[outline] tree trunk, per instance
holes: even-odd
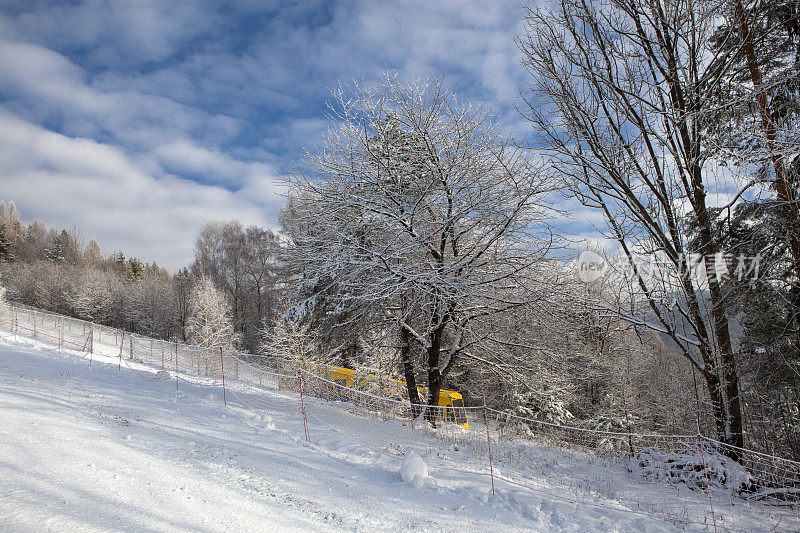
[[[440,324],[433,330],[427,356],[428,396],[427,403],[429,408],[426,413],[426,419],[435,425],[437,409],[436,408],[439,404],[439,395],[442,383],[442,376],[439,367],[439,358],[444,331],[446,324],[446,318],[443,317]],[[434,313],[434,319],[438,313]]]
[[[417,418],[421,411],[421,404],[414,371],[413,362],[411,361],[409,333],[402,325],[399,329],[400,351],[400,357],[403,369],[409,400],[412,405],[412,418]]]
[[[695,208],[700,230],[700,250],[704,258],[711,302],[711,317],[714,327],[721,366],[716,373],[724,387],[716,386],[720,393],[718,400],[722,403],[723,409],[714,413],[721,442],[740,448],[744,447],[742,414],[735,357],[733,350],[723,296],[715,273],[714,262],[715,247],[712,239],[710,219],[705,204],[705,193],[698,192]],[[725,454],[738,461],[742,458],[738,450],[726,449]]]
[[[696,108],[697,102],[703,100],[695,95],[687,95],[680,83],[670,82],[674,109],[679,112],[676,129],[681,141],[681,147],[690,184],[686,191],[697,219],[699,243],[698,250],[704,259],[711,302],[711,318],[721,365],[721,370],[711,357],[715,348],[706,331],[702,332],[703,340],[709,353],[705,354],[704,362],[708,368],[706,374],[712,403],[719,404],[721,409],[715,407],[714,412],[719,438],[723,443],[743,448],[742,418],[737,374],[724,301],[713,265],[714,257],[717,247],[713,239],[711,219],[707,208],[705,187],[703,182],[701,138],[698,132],[690,126],[688,118]],[[673,81],[679,79],[676,57],[670,53],[667,58]],[[740,452],[726,448],[725,454],[736,460],[740,460]],[[690,279],[684,278],[684,286],[694,293]],[[708,378],[721,382],[722,386],[713,387]],[[702,322],[698,310],[698,324]],[[709,376],[712,371],[717,378]]]
[[[344,348],[341,355],[342,363],[342,367],[352,370],[356,370],[353,361],[357,355],[359,350],[358,342],[355,338]]]

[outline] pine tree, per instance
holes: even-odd
[[[145,265],[138,259],[134,257],[130,257],[127,262],[125,269],[125,280],[131,282],[140,279],[145,269]]]
[[[6,227],[4,223],[0,222],[0,263],[7,261],[12,261],[13,257],[11,249],[11,244],[10,240],[7,236],[7,232]]]
[[[786,279],[797,285],[800,281],[800,146],[796,132],[800,124],[800,0],[734,0],[727,11],[725,21],[711,37],[712,50],[718,55],[710,70],[711,77],[718,85],[716,105],[709,107],[707,120],[710,130],[714,134],[722,157],[728,157],[744,168],[757,167],[749,181],[775,193],[769,197],[751,201],[756,204],[740,208],[730,226],[739,225],[739,241],[744,235],[745,220],[756,222],[775,222],[760,228],[772,232],[772,243],[780,248],[784,260],[792,264]],[[794,300],[795,313],[800,315],[800,301],[796,293]]]
[[[8,306],[6,302],[6,289],[3,287],[1,278],[0,281],[0,324],[7,318],[8,314]]]
[[[727,256],[726,296],[739,316],[742,331],[740,343],[743,379],[747,380],[750,420],[774,425],[768,428],[749,429],[754,438],[768,434],[769,446],[786,446],[797,457],[800,451],[784,424],[774,422],[779,409],[787,421],[786,408],[774,404],[785,388],[795,390],[800,384],[800,222],[800,148],[796,134],[800,123],[800,0],[736,0],[729,4],[725,19],[711,39],[714,51],[718,53],[715,78],[719,80],[718,103],[710,108],[708,123],[716,138],[720,156],[747,170],[748,186],[762,192],[749,198],[743,194],[734,208],[719,213],[716,237]],[[739,257],[758,259],[758,278],[741,279],[733,274]],[[789,442],[780,442],[782,432]]]
[[[54,263],[65,263],[65,242],[64,235],[65,231],[61,231],[63,232],[53,238],[50,246],[46,252],[46,259]]]

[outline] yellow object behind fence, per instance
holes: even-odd
[[[358,372],[347,368],[324,364],[304,361],[298,364],[306,371],[313,373],[325,379],[348,389],[364,389],[370,383],[381,382],[381,392],[385,392],[385,385],[391,385],[398,391],[405,393],[406,385],[404,381],[390,379],[385,382],[373,374],[365,372]],[[469,426],[463,401],[463,396],[457,392],[440,388],[438,406],[444,408],[437,410],[436,420],[446,422],[453,422],[468,430]],[[427,389],[419,385],[418,389],[422,398],[427,396]],[[344,397],[350,397],[350,390],[342,392]]]

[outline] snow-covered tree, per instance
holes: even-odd
[[[72,304],[80,278],[80,271],[71,265],[54,263],[47,261],[40,261],[33,263],[14,263],[12,268],[6,270],[4,279],[11,299],[32,306],[64,314],[72,314],[73,310]]]
[[[240,335],[234,329],[232,322],[230,306],[226,300],[224,294],[217,289],[209,278],[202,278],[193,288],[189,303],[189,316],[187,322],[187,335],[189,342],[207,348],[214,347],[235,348],[239,345]]]
[[[322,150],[306,153],[304,166],[296,170],[293,180],[300,217],[287,221],[296,245],[291,254],[307,276],[342,306],[374,306],[383,312],[384,332],[397,331],[401,338],[390,341],[399,346],[411,400],[417,394],[413,383],[415,363],[421,363],[428,386],[428,404],[437,404],[442,382],[461,359],[474,361],[477,348],[490,342],[486,336],[476,334],[475,324],[484,317],[500,314],[531,301],[525,271],[542,257],[543,243],[531,237],[548,214],[543,201],[550,185],[532,162],[493,126],[489,110],[460,101],[441,79],[404,84],[389,74],[375,87],[358,86],[335,93],[335,124],[325,138]],[[335,283],[336,292],[327,291]]]
[[[138,258],[130,257],[125,265],[125,277],[126,281],[130,282],[134,282],[139,279],[140,279],[145,269],[145,265]]]
[[[263,339],[261,350],[265,355],[295,361],[313,361],[317,359],[318,355],[316,348],[316,336],[313,330],[292,320],[289,316],[285,315],[273,324],[264,328]]]
[[[740,167],[747,176],[748,186],[770,193],[767,199],[754,201],[779,223],[768,232],[779,242],[782,254],[791,266],[788,278],[797,286],[800,281],[800,192],[798,188],[798,171],[800,167],[800,82],[800,3],[796,0],[732,0],[723,4],[722,21],[712,36],[711,41],[714,50],[722,53],[714,65],[714,77],[718,80],[718,103],[707,111],[710,116],[708,120],[722,156]],[[793,302],[796,332],[800,323],[800,298]]]
[[[115,301],[115,295],[121,288],[121,282],[114,274],[87,267],[83,272],[72,303],[73,308],[78,317],[88,320],[103,323],[109,323],[113,317]]]
[[[52,229],[48,235],[49,244],[46,253],[46,258],[55,263],[67,263],[73,265],[77,265],[82,254],[79,233],[76,227],[71,230],[69,231],[63,229],[60,233]]]
[[[29,262],[46,259],[48,244],[47,227],[41,222],[35,219],[32,223],[25,228],[21,228],[18,242],[16,246],[17,250],[16,259],[20,261]]]
[[[0,202],[0,262],[14,260],[16,253],[16,244],[20,241],[22,232],[22,226],[19,219],[19,215],[13,202],[10,202],[8,206],[4,202]]]

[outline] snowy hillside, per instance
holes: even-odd
[[[238,404],[229,392],[227,409],[219,388],[181,382],[179,392],[167,373],[133,363],[120,369],[113,354],[94,354],[91,366],[85,353],[58,353],[57,349],[2,333],[0,341],[0,530],[181,530],[204,531],[243,530],[412,530],[667,531],[689,527],[628,510],[608,499],[580,500],[545,485],[535,490],[495,478],[496,494],[490,495],[490,485],[482,464],[455,469],[438,462],[436,452],[405,463],[406,483],[400,477],[405,458],[413,455],[401,446],[363,446],[332,425],[312,422],[311,444],[306,444],[302,421],[286,392],[274,391],[258,414]]]

